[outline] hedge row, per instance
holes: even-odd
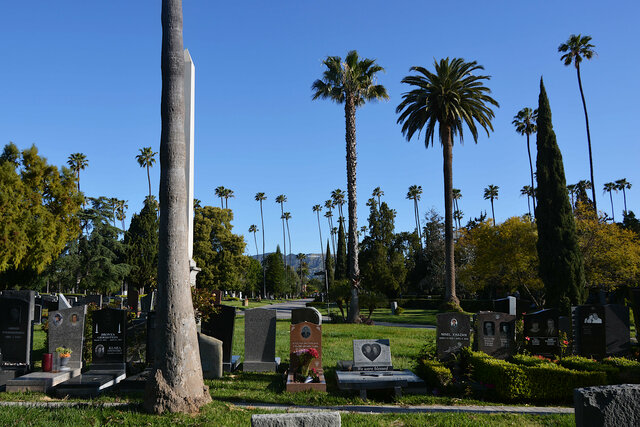
[[[453,381],[453,376],[451,370],[438,361],[425,358],[420,358],[415,369],[417,375],[424,379],[426,384],[430,387],[442,390],[446,389]]]
[[[607,373],[603,371],[575,371],[553,363],[542,363],[531,366],[524,364],[517,364],[493,358],[483,353],[467,351],[466,357],[471,368],[472,378],[493,390],[501,400],[555,401],[571,401],[574,388],[607,384]]]

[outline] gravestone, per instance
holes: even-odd
[[[290,325],[290,354],[300,350],[314,348],[320,356],[311,362],[310,367],[315,369],[319,372],[322,372],[322,326],[318,324],[305,321],[299,323]],[[291,356],[291,370],[294,371],[297,367],[297,359]]]
[[[322,316],[320,312],[316,308],[310,307],[306,307],[304,308],[299,308],[291,310],[291,324],[295,324],[303,322],[308,322],[320,325],[322,324]]]
[[[240,357],[232,354],[236,312],[235,307],[223,305],[216,305],[218,312],[210,316],[208,320],[202,324],[202,333],[209,336],[217,339],[223,341],[223,364],[225,372],[232,372],[237,368]]]
[[[84,340],[84,325],[86,313],[86,306],[84,306],[50,312],[48,321],[49,333],[49,343],[48,352],[55,355],[57,347],[63,347],[70,348],[72,351],[69,361],[68,369],[59,369],[62,370],[82,369],[82,352]]]
[[[506,313],[512,315],[516,315],[517,313],[516,298],[513,296],[509,296],[501,299],[494,300],[494,311],[499,312]]]
[[[600,359],[611,356],[622,356],[630,352],[630,335],[629,312],[627,307],[615,304],[606,305],[585,305],[574,307],[572,311],[574,328],[575,350],[580,355]]]
[[[132,287],[130,287],[128,291],[128,293],[127,304],[128,308],[136,312],[140,311],[140,307],[139,292],[138,290]]]
[[[74,306],[78,306],[85,305],[94,304],[99,308],[103,307],[102,306],[102,299],[103,301],[102,295],[93,294],[91,295],[87,295],[80,298],[74,303]]]
[[[35,304],[34,307],[34,324],[39,325],[42,323],[42,305],[39,304]]]
[[[389,339],[379,339],[375,340],[367,339],[357,339],[353,341],[353,363],[352,370],[357,371],[389,371],[393,370],[391,358],[390,345]]]
[[[396,301],[392,301],[390,304],[391,312],[392,315],[396,315],[396,312],[398,308],[398,303]]]
[[[201,333],[198,333],[198,340],[200,360],[204,379],[215,379],[222,378],[223,374],[223,343],[219,340]]]
[[[58,306],[57,308],[58,310],[67,309],[71,308],[72,306],[68,300],[64,295],[60,293],[58,296]]]
[[[126,310],[110,308],[103,309],[94,311],[92,315],[93,319],[92,340],[93,338],[92,351],[93,364],[126,364]]]
[[[58,310],[58,299],[56,295],[41,295],[41,301],[43,308],[44,309],[48,309],[46,310],[50,311]]]
[[[35,295],[34,291],[12,290],[5,290],[0,297],[0,350],[2,354],[2,364],[5,368],[8,365],[17,365],[29,370],[32,362],[31,357],[33,337],[33,320]]]
[[[545,309],[534,313],[528,314],[524,316],[524,334],[528,349],[531,353],[546,356],[552,356],[559,353],[559,317],[557,309]]]
[[[515,351],[515,326],[516,316],[511,314],[496,312],[480,312],[475,316],[476,326],[475,342],[477,350],[481,351],[487,354],[500,359],[505,359],[512,355]]]
[[[276,333],[276,310],[258,308],[245,311],[245,347],[243,367],[244,371],[264,372],[276,370],[279,362],[275,357]]]
[[[436,339],[437,355],[439,359],[446,359],[452,355],[458,353],[461,348],[470,346],[471,325],[469,316],[461,313],[443,313],[437,314],[437,326]]]

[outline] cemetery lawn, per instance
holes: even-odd
[[[222,304],[234,307],[241,310],[251,309],[273,304],[286,302],[287,300],[282,299],[272,300],[263,300],[259,302],[250,299],[248,308],[243,306],[243,301],[239,300],[238,301],[232,300],[224,300]]]
[[[371,317],[374,322],[385,322],[403,324],[430,325],[436,326],[436,316],[439,312],[438,310],[416,309],[402,309],[404,310],[401,315],[392,315],[390,308],[379,308],[374,311]],[[328,312],[325,306],[316,305],[312,305],[317,308],[323,315],[328,315]],[[331,309],[331,313],[340,313],[339,309],[332,304]],[[361,315],[368,316],[368,310],[361,310]]]

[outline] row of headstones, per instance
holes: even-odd
[[[523,343],[532,354],[551,356],[560,354],[563,347],[567,353],[600,359],[611,356],[624,356],[630,352],[630,328],[628,307],[616,304],[586,305],[572,307],[572,317],[560,316],[557,309],[547,309],[524,315]],[[445,359],[462,348],[471,346],[471,331],[475,332],[474,349],[484,352],[492,356],[503,359],[513,355],[516,349],[516,315],[498,312],[480,312],[475,315],[473,329],[470,316],[459,313],[443,313],[437,315],[437,354],[440,359]]]

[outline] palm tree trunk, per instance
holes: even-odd
[[[494,209],[494,200],[492,196],[490,200],[491,202],[492,211],[493,225],[496,226],[495,216]]]
[[[284,214],[283,209],[283,202],[281,202],[281,214],[283,233],[283,246],[284,266],[285,274],[286,276],[287,268],[287,261],[286,257],[287,253],[286,246],[285,222],[284,217],[283,219]]]
[[[626,194],[624,186],[622,188],[623,193],[624,207],[624,212],[626,215],[627,211],[626,198]]]
[[[422,241],[422,233],[420,221],[419,208],[417,201],[417,199],[415,200],[416,218],[418,229],[418,233],[420,241],[420,245],[422,249],[423,246]]]
[[[612,213],[612,220],[615,224],[615,215],[613,203],[611,190],[609,190],[610,199],[611,203]]]
[[[592,187],[592,194],[594,209],[597,215],[596,190],[593,168],[592,151],[591,145],[589,124],[586,104],[582,86],[581,79],[579,64],[576,63],[577,76],[578,80],[581,97],[585,116],[586,127],[588,142],[589,159],[590,167],[590,175]]]
[[[321,248],[321,258],[324,271],[325,281],[325,288],[327,295],[327,301],[329,297],[328,294],[329,290],[328,289],[328,275],[326,267],[326,265],[324,257],[324,252],[322,246],[322,239],[320,222],[319,215],[319,211],[316,211],[317,215],[317,219]]]
[[[254,241],[256,248],[256,252],[257,256],[259,255],[259,251],[258,248],[256,234],[254,230]]]
[[[528,208],[529,216],[531,216],[531,210],[530,197],[531,196],[527,195]]]
[[[260,200],[261,221],[262,229],[262,244],[263,250],[261,259],[261,263],[263,268],[263,298],[266,298],[266,272],[264,259],[265,255],[265,239],[264,228],[263,211],[262,200]]]
[[[358,297],[360,274],[358,262],[358,243],[356,238],[357,226],[356,172],[357,161],[356,156],[356,131],[355,114],[356,110],[354,96],[347,96],[345,103],[346,143],[346,153],[347,173],[348,207],[349,224],[348,225],[348,260],[349,258],[348,272],[352,287],[351,292],[350,308],[348,314],[348,323],[356,323],[359,319],[359,304]]]
[[[531,180],[531,186],[533,194],[532,194],[531,198],[533,199],[534,217],[535,218],[536,201],[535,196],[535,191],[534,176],[532,164],[532,159],[531,155],[530,148],[529,134],[527,132],[527,147],[529,159],[530,166]],[[529,212],[531,216],[531,211],[529,207]],[[529,203],[529,198],[528,201]]]
[[[145,409],[156,414],[166,412],[195,412],[212,399],[203,381],[189,278],[189,265],[187,246],[187,229],[185,160],[186,156],[184,125],[184,58],[182,36],[182,0],[162,0],[162,78],[161,119],[162,123],[160,157],[161,168],[158,279],[158,305],[156,334],[155,373],[147,383],[144,402]]]
[[[291,256],[292,250],[290,234],[290,231],[288,222],[288,218],[286,221],[287,232],[289,245],[289,253]]]
[[[451,128],[448,125],[443,131],[443,160],[445,211],[445,287],[446,301],[459,306],[459,301],[456,295],[455,276],[454,248],[453,233],[453,211],[452,213],[453,200],[452,153],[453,137]]]
[[[150,175],[149,166],[147,163],[147,169],[146,167],[147,171],[148,180],[149,192],[149,196],[151,196],[151,192]]]

